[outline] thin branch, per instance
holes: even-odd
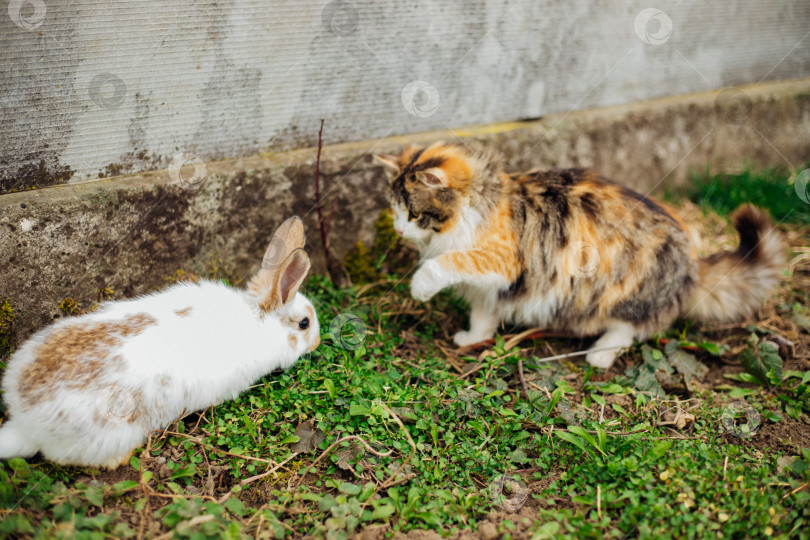
[[[320,166],[322,147],[322,138],[324,122],[324,119],[320,119],[320,128],[318,134],[318,141],[316,161],[315,180],[315,196],[316,208],[318,216],[320,233],[323,247],[325,253],[325,257],[328,261],[329,256],[328,233],[324,224],[323,211],[323,207],[321,199],[320,182]]]
[[[568,332],[553,331],[537,327],[513,335],[509,334],[502,337],[509,343],[514,339],[519,337],[518,342],[527,339],[556,338],[562,338],[569,339],[594,337],[590,335],[579,335]],[[481,348],[489,347],[496,344],[496,338],[491,338],[486,340],[459,348],[462,353],[466,353]],[[514,347],[518,343],[511,343]],[[512,347],[505,347],[507,350]]]
[[[704,350],[697,346],[687,345],[681,345],[680,347],[681,349],[693,352],[699,352]],[[666,338],[661,338],[657,341],[662,345],[666,345],[673,340]]]
[[[341,438],[333,443],[316,458],[316,460],[300,473],[300,477],[296,484],[296,487],[300,485],[308,472],[319,462],[340,444],[350,440],[357,440],[372,454],[379,457],[389,457],[393,452],[393,450],[383,453],[375,451],[365,440],[358,436],[351,435]]]
[[[628,346],[608,346],[594,349],[589,349],[575,352],[547,357],[540,359],[534,360],[535,363],[545,362],[567,358],[571,357],[582,356],[588,354],[592,352],[598,352],[612,350],[626,349]]]
[[[791,491],[782,498],[782,501],[786,500],[790,496],[795,494],[804,489],[810,487],[810,482],[807,482],[797,487]]]
[[[518,360],[518,371],[519,377],[523,392],[527,399],[529,399],[529,395],[526,380],[524,374],[523,366],[523,362],[522,358]]]
[[[193,441],[202,446],[222,454],[244,459],[254,461],[270,464],[274,466],[278,465],[275,461],[251,456],[232,453],[204,443],[200,439],[181,433],[170,431],[166,431],[165,433],[170,435],[183,437]]]
[[[332,205],[329,218],[326,224],[326,237],[328,243],[329,234],[331,230],[334,217],[337,204],[340,198],[340,193],[335,198]]]
[[[240,482],[240,488],[252,482],[266,477],[274,473],[285,464],[298,455],[299,455],[299,452],[294,452],[293,454],[283,461],[266,472],[254,476],[246,479]]]

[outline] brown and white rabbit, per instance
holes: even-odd
[[[304,233],[302,221],[296,216],[285,221],[272,237],[260,269],[243,291],[215,281],[177,283],[161,292],[129,300],[109,302],[96,311],[79,317],[64,319],[36,333],[11,357],[2,383],[10,418],[0,428],[0,458],[34,455],[38,450],[47,458],[57,463],[114,468],[125,461],[153,430],[162,429],[186,411],[192,412],[237,396],[260,377],[276,369],[289,369],[303,353],[315,350],[319,343],[319,324],[311,302],[297,292],[311,265],[304,249]]]

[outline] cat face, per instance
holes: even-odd
[[[447,233],[457,225],[460,212],[466,200],[466,193],[474,173],[469,157],[458,147],[438,143],[426,148],[407,147],[400,156],[380,155],[375,157],[390,169],[389,197],[394,216],[394,228],[404,238],[418,243],[429,241],[434,235]]]

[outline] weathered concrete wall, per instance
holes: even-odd
[[[305,218],[309,250],[317,270],[324,264],[314,209],[314,148],[220,162],[196,163],[194,167],[9,194],[0,198],[0,298],[8,297],[17,312],[17,336],[22,339],[60,314],[58,303],[70,296],[87,306],[94,302],[99,288],[112,287],[120,299],[161,287],[178,268],[208,275],[213,267],[229,276],[246,277],[256,269],[270,234],[281,221],[294,213]],[[769,84],[727,92],[714,92],[552,116],[533,122],[489,125],[324,147],[322,166],[326,208],[339,196],[331,240],[340,257],[360,238],[369,239],[379,212],[386,207],[384,175],[369,154],[395,151],[407,143],[478,139],[503,152],[511,170],[556,166],[588,166],[640,190],[660,188],[664,181],[682,181],[690,168],[734,169],[742,164],[796,166],[810,158],[810,78],[799,81]]]
[[[508,121],[736,85],[810,76],[810,49],[805,35],[810,25],[810,3],[805,0],[728,0],[723,2],[643,0],[554,1],[470,0],[322,0],[318,2],[241,0],[155,0],[57,2],[48,0],[10,0],[0,19],[0,192],[161,168],[198,158],[206,161],[313,145],[319,118],[325,118],[332,142],[364,140],[473,124]]]

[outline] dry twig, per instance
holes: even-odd
[[[308,472],[318,463],[340,444],[350,440],[356,440],[362,444],[367,451],[378,457],[385,457],[389,456],[393,453],[393,449],[386,452],[376,452],[365,440],[358,436],[351,435],[341,438],[333,443],[316,458],[316,460],[300,473],[300,477],[298,481],[295,485],[296,487],[300,485]],[[387,408],[384,404],[383,406]]]

